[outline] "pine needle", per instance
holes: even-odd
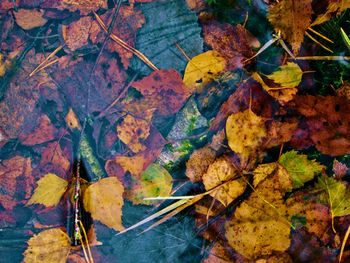
[[[350,233],[350,225],[349,225],[346,233],[343,240],[340,252],[339,261],[339,263],[341,262],[342,258],[346,243],[349,237]]]

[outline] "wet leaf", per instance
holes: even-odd
[[[151,164],[140,176],[139,178],[134,178],[134,183],[133,181],[132,187],[127,193],[127,197],[135,204],[148,204],[146,205],[154,204],[154,201],[148,201],[142,199],[149,197],[166,197],[171,195],[172,185],[172,178],[168,171],[164,168],[158,164]]]
[[[302,71],[298,65],[298,64],[292,62],[288,62],[286,65],[282,65],[278,70],[267,76],[268,78],[272,80],[276,83],[281,85],[283,87],[295,87],[299,85],[301,81],[303,72]]]
[[[59,228],[55,228],[51,229],[45,230],[35,235],[28,240],[28,247],[24,253],[24,262],[51,263],[65,263],[68,255],[70,251],[70,241],[68,235]]]
[[[350,214],[350,193],[347,186],[345,182],[338,181],[331,177],[325,176],[320,176],[316,187],[320,189],[324,190],[327,196],[323,200],[327,200],[331,210],[332,217],[337,217],[344,216]]]
[[[349,172],[349,167],[347,167],[347,165],[338,161],[335,159],[333,163],[333,167],[332,171],[334,172],[336,178],[339,179],[340,179],[347,175],[348,170]]]
[[[192,91],[198,90],[199,91],[208,83],[214,79],[225,69],[226,65],[226,61],[224,57],[219,53],[215,51],[208,51],[201,54],[191,59],[188,63],[186,67],[184,76],[183,80],[188,89]]]
[[[135,153],[137,153],[146,149],[146,146],[142,142],[147,139],[150,134],[150,122],[152,118],[154,110],[148,110],[142,118],[136,118],[129,114],[123,120],[117,127],[117,131],[119,139],[124,143]]]
[[[26,30],[30,30],[34,28],[40,27],[46,24],[47,20],[43,17],[44,13],[42,10],[32,9],[20,9],[17,11],[13,12],[16,22],[22,29]]]
[[[281,31],[282,37],[288,41],[291,45],[295,55],[298,54],[300,46],[303,41],[305,32],[311,23],[311,17],[312,11],[311,0],[302,0],[298,1],[292,0],[282,0],[277,3],[269,7],[268,19],[273,26],[276,32]]]
[[[255,153],[258,147],[261,146],[262,139],[266,136],[266,132],[265,123],[264,119],[256,115],[250,110],[246,110],[242,112],[235,113],[229,116],[226,123],[226,134],[228,141],[229,147],[235,152],[241,156],[242,160],[246,161],[254,153]]]
[[[209,166],[215,159],[216,154],[215,153],[211,148],[207,147],[204,147],[200,149],[195,151],[191,154],[191,155],[189,159],[186,163],[186,176],[193,182],[200,182],[202,179],[203,174],[206,172]]]
[[[18,203],[22,203],[26,200],[30,198],[32,191],[34,187],[34,179],[32,175],[32,166],[30,158],[25,158],[21,156],[16,156],[8,160],[3,160],[0,165],[0,189],[2,189],[0,195],[0,202],[1,206],[7,210],[10,210],[15,207]]]
[[[349,8],[350,8],[350,2],[341,0],[329,0],[327,8],[325,12],[317,16],[317,17],[313,23],[312,22],[312,26],[318,25],[326,22],[330,20],[334,14],[335,13],[339,14]]]
[[[87,14],[91,12],[92,11],[96,11],[100,8],[104,8],[103,9],[107,8],[107,1],[105,0],[61,0],[60,2],[59,0],[58,8],[63,9],[67,9],[73,12],[78,10],[79,11],[83,14]]]
[[[290,224],[287,215],[287,207],[283,199],[285,192],[291,188],[292,184],[287,174],[280,170],[273,173],[265,177],[258,185],[255,190],[235,211],[234,215],[231,220],[227,221],[225,227],[226,231],[225,235],[231,247],[244,256],[249,259],[253,259],[278,252],[286,251],[290,245]]]
[[[92,184],[86,189],[83,195],[83,201],[84,207],[86,211],[90,212],[93,219],[99,221],[109,227],[117,231],[120,231],[124,229],[121,221],[123,201],[123,196],[124,188],[120,181],[115,177],[111,177],[107,178],[104,178],[99,181]]]
[[[293,182],[293,187],[296,188],[303,186],[305,182],[312,180],[316,175],[322,172],[325,167],[314,160],[308,160],[307,155],[300,154],[296,151],[292,150],[281,155],[278,162],[285,168]]]
[[[232,164],[224,157],[219,157],[221,158],[216,159],[213,163],[209,165],[207,172],[203,176],[203,183],[207,191],[212,189],[219,185],[226,183],[224,182],[229,182],[224,185],[211,193],[210,194],[211,196],[221,202],[225,206],[227,206],[244,192],[246,187],[246,183],[243,179],[239,179],[231,180],[239,176],[236,170]]]
[[[33,194],[27,204],[27,205],[38,204],[42,204],[47,207],[54,206],[58,204],[62,196],[66,190],[69,183],[65,180],[52,173],[48,173],[37,182],[37,186]]]

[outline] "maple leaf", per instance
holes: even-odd
[[[30,30],[34,28],[40,27],[45,25],[47,21],[48,20],[43,17],[45,13],[41,10],[33,9],[20,9],[17,11],[13,12],[16,22],[22,29],[26,30]]]
[[[296,188],[303,186],[305,182],[312,180],[317,174],[321,173],[326,167],[318,163],[314,160],[308,160],[307,155],[300,154],[296,151],[292,150],[281,155],[278,162],[285,168],[293,182],[293,187]]]
[[[27,243],[28,243],[28,247],[24,253],[24,262],[51,263],[65,263],[71,248],[70,245],[70,240],[67,234],[57,227],[52,229],[44,230],[30,238]]]
[[[283,37],[291,44],[293,51],[295,55],[299,52],[300,46],[303,41],[305,33],[311,23],[312,8],[311,4],[312,0],[281,0],[276,4],[269,7],[268,19],[273,26],[276,32],[281,31]]]
[[[38,204],[42,204],[47,207],[54,206],[58,204],[62,196],[66,190],[69,183],[65,180],[52,173],[47,174],[38,181],[37,184],[38,185],[33,194],[27,203],[27,205]]]
[[[211,196],[221,202],[224,206],[228,206],[232,202],[244,192],[246,187],[246,183],[241,179],[237,179],[229,182],[227,181],[231,180],[237,176],[237,171],[229,161],[225,157],[221,157],[216,159],[213,163],[209,165],[207,172],[203,176],[203,183],[207,191],[227,182],[226,184],[220,187],[216,190],[210,193]]]
[[[318,182],[316,188],[324,190],[326,192],[327,198],[325,198],[330,206],[332,217],[337,217],[344,216],[350,214],[350,193],[347,186],[345,182],[338,181],[331,177],[326,176],[322,176],[318,178]]]
[[[109,178],[104,178],[92,184],[87,188],[83,194],[83,201],[84,207],[91,215],[94,220],[97,220],[109,227],[114,229],[117,231],[122,231],[124,228],[121,221],[123,201],[123,196],[124,188],[120,181],[115,177],[107,177]]]
[[[290,242],[289,236],[290,232],[290,224],[287,216],[287,207],[283,199],[285,192],[291,188],[292,183],[287,174],[281,170],[276,171],[263,178],[259,175],[260,179],[253,179],[256,181],[260,181],[252,194],[236,209],[232,218],[226,222],[225,227],[226,231],[225,235],[231,247],[241,254],[249,259],[254,259],[258,257],[269,255],[275,252],[282,252],[288,249]]]
[[[261,145],[262,139],[266,136],[266,132],[265,123],[264,119],[256,115],[252,111],[248,109],[243,112],[234,113],[228,117],[226,124],[226,134],[228,141],[229,147],[235,152],[240,155],[243,161],[247,161],[252,154],[256,152],[257,148]]]
[[[215,159],[216,153],[208,147],[204,147],[200,149],[195,151],[191,154],[191,155],[189,159],[186,163],[186,175],[191,181],[192,182],[200,182],[202,179],[203,174],[206,172],[209,166]]]
[[[150,164],[147,168],[140,176],[139,178],[133,178],[133,182],[130,189],[126,193],[128,199],[132,201],[134,205],[135,204],[145,204],[147,205],[154,204],[154,201],[143,200],[144,198],[151,197],[166,197],[171,195],[172,185],[172,178],[168,171],[159,164]]]
[[[196,91],[194,90],[200,91],[207,84],[214,79],[225,69],[226,65],[226,60],[221,54],[216,51],[211,51],[211,50],[196,56],[189,61],[186,67],[183,80],[185,84],[191,91]]]

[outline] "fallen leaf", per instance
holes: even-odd
[[[296,130],[297,130],[298,125],[298,121],[296,120],[291,120],[288,122],[283,122],[273,121],[267,125],[267,141],[265,145],[266,148],[269,148],[277,146],[290,141],[294,135]]]
[[[5,58],[4,54],[0,53],[0,77],[3,77],[9,68],[11,68],[12,63],[11,62],[8,58]]]
[[[43,17],[45,13],[41,10],[35,9],[19,9],[18,11],[14,11],[13,13],[15,17],[16,22],[22,29],[26,30],[30,30],[34,28],[40,27],[46,24],[47,20]]]
[[[0,165],[0,205],[6,210],[10,210],[15,207],[18,203],[22,203],[26,200],[30,198],[32,191],[34,187],[34,179],[32,175],[32,167],[30,158],[25,158],[21,156],[16,156],[8,160],[3,160]]]
[[[231,181],[214,191],[210,193],[211,196],[221,202],[224,206],[228,206],[232,202],[244,192],[246,187],[246,183],[243,179],[239,179],[232,180],[232,179],[238,176],[237,172],[233,165],[224,157],[220,157],[213,162],[213,163],[209,165],[207,172],[203,176],[203,183],[207,191],[212,189],[222,184],[231,180]]]
[[[119,139],[124,143],[135,153],[137,153],[146,149],[146,146],[142,142],[147,139],[150,134],[150,122],[152,118],[154,109],[152,109],[145,112],[143,118],[136,118],[129,114],[125,117],[121,123],[117,125],[117,131]]]
[[[41,204],[47,207],[56,206],[59,202],[62,196],[66,190],[68,186],[68,182],[65,180],[52,173],[47,174],[38,181],[37,184],[38,185],[33,194],[27,203],[27,205],[37,204]]]
[[[349,8],[350,8],[350,2],[341,0],[329,0],[328,3],[328,5],[326,11],[322,14],[318,15],[314,22],[311,25],[313,26],[321,24],[326,22],[330,20],[334,14],[335,13],[339,14]]]
[[[107,7],[107,0],[61,0],[60,2],[59,0],[58,8],[63,9],[67,9],[73,12],[78,11],[76,10],[80,11],[80,13],[84,15],[89,13],[93,11],[96,11],[101,8],[106,9]]]
[[[349,168],[346,164],[342,163],[335,159],[333,162],[333,166],[332,170],[334,173],[336,178],[339,179],[340,179],[347,175],[347,173],[349,170]]]
[[[133,204],[144,204],[148,205],[156,203],[154,201],[144,200],[144,198],[151,197],[166,197],[171,195],[172,185],[172,178],[168,171],[164,168],[158,164],[150,164],[147,168],[140,176],[139,178],[133,178],[132,188],[127,191],[127,198],[133,202]]]
[[[272,80],[276,83],[281,85],[283,87],[295,87],[299,85],[301,81],[303,72],[302,71],[298,65],[298,64],[291,62],[287,62],[287,64],[286,65],[282,65],[278,70],[267,76],[268,78]]]
[[[256,152],[258,147],[261,146],[262,140],[266,135],[265,123],[264,119],[256,115],[249,109],[242,112],[235,113],[229,116],[226,123],[226,134],[228,142],[229,147],[235,152],[240,155],[243,161],[247,161],[252,154]]]
[[[252,50],[252,46],[257,47],[259,46],[259,41],[255,39],[253,41],[253,37],[248,30],[241,25],[234,26],[228,23],[222,24],[215,21],[210,21],[210,23],[204,23],[203,28],[204,39],[207,44],[211,46],[214,50],[218,52],[226,59],[227,65],[227,70],[233,70],[239,68],[243,66],[243,60],[249,58],[254,55]]]
[[[145,77],[139,81],[134,82],[130,85],[137,89],[144,96],[139,102],[139,104],[147,105],[148,109],[156,108],[158,113],[161,115],[168,115],[172,114],[177,113],[191,94],[187,87],[183,84],[181,76],[177,71],[170,69],[172,70],[161,70],[152,72],[149,76]],[[142,114],[142,112],[137,112],[138,114]],[[136,102],[130,102],[134,104]]]
[[[347,185],[345,182],[339,181],[331,177],[326,176],[322,176],[318,178],[318,182],[316,188],[324,190],[326,194],[323,199],[329,204],[331,212],[332,218],[335,217],[345,216],[350,214],[350,193]]]
[[[190,91],[199,91],[207,84],[211,81],[218,77],[219,74],[225,69],[226,65],[226,61],[224,57],[219,53],[211,50],[196,56],[189,61],[186,67],[183,80],[185,84]]]
[[[210,255],[202,262],[205,263],[231,263],[235,262],[230,255],[230,254],[224,246],[217,242],[215,242],[213,246],[208,253]]]
[[[262,256],[270,255],[277,252],[282,252],[287,250],[290,244],[290,224],[288,220],[287,207],[283,199],[284,195],[291,188],[292,183],[287,174],[280,170],[277,170],[260,181],[254,192],[236,209],[233,217],[225,224],[226,233],[225,235],[230,246],[248,259],[255,259]]]
[[[274,173],[278,166],[276,163],[268,163],[266,164],[261,164],[255,169],[253,173],[254,175],[253,182],[253,186],[256,187],[257,187],[259,183],[263,181],[269,176]]]
[[[312,180],[315,176],[323,171],[326,167],[313,160],[308,160],[307,155],[300,154],[296,151],[292,150],[281,155],[278,162],[285,168],[289,175],[291,180],[293,181],[293,187],[296,188],[303,186],[305,182]]]
[[[202,148],[197,150],[192,153],[189,159],[186,163],[186,175],[193,183],[202,181],[201,180],[203,175],[207,170],[209,166],[215,159],[216,155],[214,151],[210,148],[208,147],[204,147]]]
[[[87,16],[86,17],[82,17],[78,20],[71,23],[67,25],[62,25],[61,29],[63,40],[64,40],[66,45],[70,50],[71,51],[75,52],[74,51],[87,45],[88,45],[89,41],[88,43],[89,38],[93,25],[93,20],[91,17]]]
[[[94,220],[97,220],[109,227],[117,231],[122,231],[124,228],[121,221],[123,201],[123,196],[124,188],[120,181],[119,181],[117,177],[107,177],[109,178],[104,178],[88,186],[83,195],[83,201],[84,207],[91,215]]]
[[[70,245],[70,240],[67,234],[57,227],[52,229],[44,230],[30,238],[27,243],[28,243],[28,247],[23,254],[24,258],[23,262],[50,263],[65,263],[71,248]]]
[[[269,7],[268,19],[273,26],[276,32],[281,31],[282,37],[288,41],[291,44],[294,54],[297,55],[299,51],[301,43],[303,42],[305,32],[311,24],[311,19],[312,11],[311,0],[282,0]]]

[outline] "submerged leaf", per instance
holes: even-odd
[[[206,172],[209,166],[215,159],[215,153],[211,148],[207,147],[203,147],[203,148],[197,150],[193,152],[189,159],[186,163],[186,176],[193,182],[200,182],[202,179],[203,174]]]
[[[47,20],[47,19],[44,18],[44,13],[42,10],[30,9],[19,9],[18,11],[13,13],[15,17],[16,21],[16,22],[22,29],[26,30],[30,30],[34,28],[40,27],[46,24]]]
[[[85,191],[83,195],[83,201],[84,207],[87,211],[91,213],[92,218],[99,221],[107,226],[116,230],[117,231],[122,231],[124,228],[121,221],[123,201],[123,194],[124,190],[123,186],[119,180],[115,177],[108,177],[101,180],[89,186]]]
[[[127,192],[127,197],[135,204],[145,204],[149,205],[155,202],[144,200],[144,198],[151,197],[166,197],[171,195],[172,185],[172,178],[168,171],[164,168],[158,164],[151,164],[141,175],[139,180],[135,179],[136,181],[132,184],[132,189]]]
[[[279,163],[286,169],[290,177],[293,182],[293,187],[296,188],[303,186],[307,182],[311,180],[318,174],[322,172],[325,167],[314,160],[308,160],[307,155],[300,154],[293,150],[280,155],[282,156],[279,159]]]
[[[224,57],[219,53],[215,51],[210,50],[195,57],[191,59],[188,63],[186,67],[184,76],[183,80],[186,86],[191,90],[199,90],[212,80],[216,78],[226,67],[226,61]]]
[[[47,207],[54,206],[58,204],[62,196],[66,190],[69,183],[65,180],[52,173],[48,173],[37,182],[38,185],[29,201],[28,201],[27,205],[36,204],[42,204]]]
[[[35,262],[36,263],[65,263],[69,252],[70,252],[70,241],[68,235],[59,228],[55,228],[51,229],[45,230],[32,237],[28,240],[28,247],[24,254],[24,262],[29,263]]]
[[[265,123],[264,119],[256,115],[250,110],[246,110],[242,112],[235,113],[229,116],[226,123],[226,133],[228,141],[229,146],[233,151],[237,153],[241,156],[243,160],[247,160],[257,149],[261,145],[262,139],[266,136],[266,132]]]
[[[219,185],[224,184],[216,190],[210,193],[211,196],[221,202],[225,206],[227,206],[244,192],[246,187],[246,184],[243,179],[232,180],[234,178],[238,175],[236,170],[230,162],[224,157],[220,157],[213,162],[209,167],[207,171],[203,176],[203,183],[207,191],[212,189]],[[233,181],[228,182],[229,180]]]
[[[274,81],[274,82],[279,84],[283,87],[295,87],[299,85],[301,81],[303,72],[302,71],[298,65],[298,64],[292,62],[288,62],[286,65],[282,65],[278,70],[267,76],[269,78]]]

